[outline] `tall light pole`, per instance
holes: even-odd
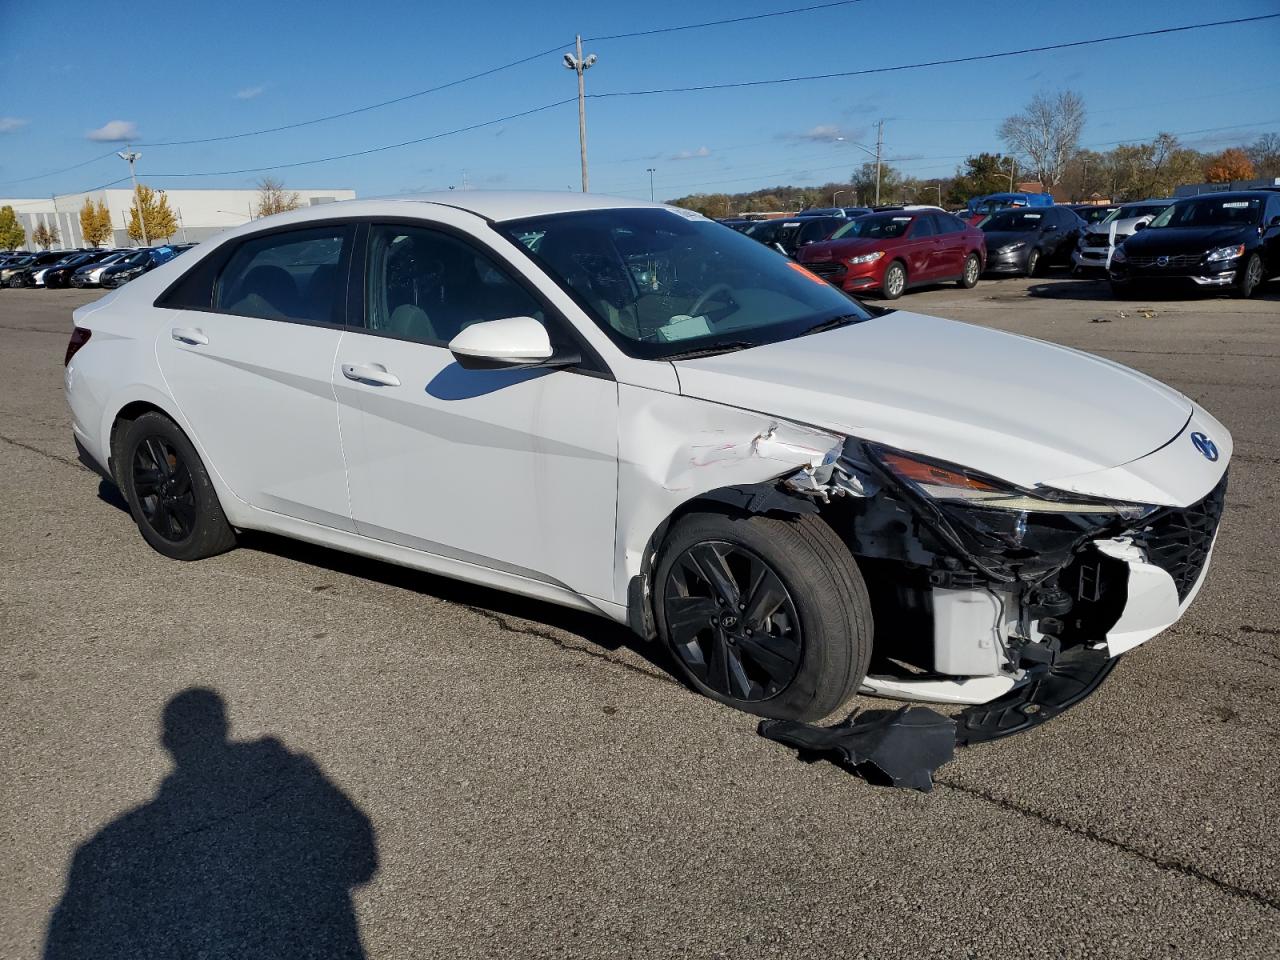
[[[581,35],[576,35],[576,54],[565,54],[563,60],[565,67],[576,72],[578,88],[578,108],[581,166],[582,193],[588,192],[589,183],[587,156],[585,109],[585,96],[584,73],[598,60],[595,54],[583,56]]]
[[[1016,157],[1010,157],[1010,185],[1009,189],[1012,194],[1014,188],[1014,183],[1016,171]]]
[[[838,197],[842,194],[852,192],[845,190],[838,190],[833,192],[832,199],[832,207],[838,206]]]
[[[141,158],[141,154],[131,150],[131,145],[127,145],[126,150],[117,154],[121,159],[128,161],[134,194],[134,204],[137,211],[139,223],[142,234],[144,246],[149,246],[149,239],[144,214],[138,192],[138,185],[136,177],[135,164],[137,160]]]
[[[651,168],[646,168],[649,175],[650,185],[650,199],[652,203],[654,200],[654,175],[656,168],[649,167]]]
[[[842,136],[834,138],[839,142],[845,142],[861,150],[868,155],[874,157],[876,166],[875,205],[879,205],[881,197],[881,177],[883,142],[883,119],[878,124],[878,129],[876,145],[874,150],[866,145],[849,140]]]

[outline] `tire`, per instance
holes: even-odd
[[[153,411],[144,414],[128,425],[119,444],[115,471],[134,519],[144,539],[158,552],[170,558],[187,561],[207,558],[227,551],[235,545],[235,535],[224,514],[208,475],[194,447],[179,427],[165,415]]]
[[[961,277],[957,282],[962,289],[972,289],[977,285],[981,270],[980,257],[976,254],[969,254],[965,260]]]
[[[655,616],[659,631],[680,674],[695,690],[715,700],[753,714],[785,719],[813,720],[831,714],[855,692],[868,670],[872,646],[872,618],[865,584],[847,547],[824,522],[814,516],[784,519],[759,515],[733,517],[716,513],[692,513],[674,523],[662,547],[654,575]],[[751,617],[752,598],[772,611],[761,620]]]
[[[1034,277],[1038,274],[1040,265],[1041,255],[1038,249],[1033,248],[1028,255],[1026,267],[1026,276],[1030,277]]]
[[[1263,282],[1264,278],[1262,261],[1258,254],[1254,253],[1248,259],[1243,267],[1239,281],[1233,290],[1234,296],[1243,299],[1249,299]]]
[[[901,297],[906,288],[907,274],[904,264],[900,261],[893,261],[886,269],[882,283],[882,292],[884,299],[895,300]]]

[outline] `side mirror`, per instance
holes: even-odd
[[[1276,227],[1280,226],[1280,215],[1276,215],[1271,218],[1268,225],[1270,227]]]
[[[547,331],[541,323],[532,317],[521,316],[471,324],[462,330],[448,345],[450,352],[464,369],[492,369],[566,365],[580,360],[579,356],[559,358],[557,363],[551,363],[554,353]]]
[[[1134,231],[1136,232],[1145,229],[1148,225],[1148,223],[1143,221],[1138,221],[1134,226]]]

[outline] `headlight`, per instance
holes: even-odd
[[[1027,490],[960,466],[870,445],[866,448],[872,459],[921,504],[924,516],[953,548],[991,577],[1000,581],[1035,580],[1066,564],[1083,541],[1102,535],[1118,535],[1161,508],[1155,506],[1083,497],[1047,489]]]
[[[1113,250],[1111,259],[1113,263],[1118,262],[1124,262],[1128,259],[1122,247],[1118,246]]]
[[[1243,256],[1245,252],[1245,244],[1241,244],[1233,246],[1216,248],[1210,251],[1206,256],[1206,260],[1210,262],[1216,262],[1225,261],[1238,258]]]
[[[873,262],[883,257],[884,251],[877,251],[872,253],[856,256],[848,259],[847,263],[852,264],[861,264]]]
[[[1015,252],[1027,246],[1026,241],[1019,241],[1004,245],[998,248],[997,253],[1004,254]]]

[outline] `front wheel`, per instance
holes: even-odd
[[[962,275],[958,283],[960,287],[967,289],[972,289],[977,284],[981,270],[980,259],[976,253],[968,256],[965,261]]]
[[[1026,275],[1029,277],[1035,277],[1039,271],[1040,261],[1040,252],[1036,249],[1032,249],[1028,256],[1026,267]]]
[[[1234,292],[1237,297],[1244,299],[1249,299],[1263,282],[1263,265],[1260,257],[1255,253],[1250,256],[1244,267]]]
[[[144,539],[158,552],[173,559],[196,560],[222,553],[235,545],[235,535],[224,514],[207,472],[190,440],[172,420],[157,412],[148,412],[129,424],[119,446],[119,459],[116,471],[132,514]]]
[[[658,629],[679,670],[694,689],[713,699],[751,713],[777,718],[811,720],[831,714],[854,693],[867,672],[872,644],[872,619],[865,585],[846,546],[823,521],[811,515],[792,520],[761,516],[732,517],[714,513],[691,513],[677,521],[668,534],[654,572],[654,599]]]
[[[906,269],[901,262],[895,261],[886,268],[882,285],[882,292],[885,299],[893,300],[899,298],[905,290],[907,281]]]

